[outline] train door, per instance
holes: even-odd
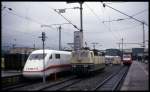
[[[51,53],[49,54],[45,57],[45,68],[48,68],[47,72],[46,70],[46,75],[50,75],[52,71],[50,67],[51,67],[53,59],[53,55]]]
[[[56,66],[56,71],[59,71],[61,69],[59,68],[61,63],[59,62],[61,62],[61,58],[59,53],[55,53],[55,60],[53,61]]]
[[[54,57],[52,54],[50,54],[48,59],[48,63],[46,64],[51,65],[52,62]]]

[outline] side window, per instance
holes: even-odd
[[[50,55],[49,59],[52,59],[52,55]]]
[[[58,59],[60,59],[60,54],[55,54],[55,58]]]

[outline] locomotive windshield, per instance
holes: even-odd
[[[43,54],[31,54],[29,58],[29,60],[39,60],[43,59]],[[46,55],[47,54],[44,54],[44,59]]]
[[[83,52],[78,53],[80,52],[73,52],[72,55],[73,57],[77,56],[84,57],[88,57],[88,52],[82,51]]]
[[[128,55],[124,55],[123,58],[130,58],[130,56]]]

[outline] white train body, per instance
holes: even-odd
[[[45,72],[46,77],[47,76],[49,76],[51,74],[59,72],[64,71],[70,70],[71,66],[70,60],[71,58],[71,52],[65,51],[48,50],[44,50],[45,52],[45,57],[44,55],[45,63],[45,67],[44,69],[43,62],[43,50],[35,50],[37,51],[33,51],[28,58],[25,64],[23,71],[23,76],[26,77],[42,77]]]
[[[107,56],[106,54],[105,59],[105,64],[120,64],[121,62],[121,57],[119,56]]]

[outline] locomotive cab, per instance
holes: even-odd
[[[131,65],[132,63],[132,54],[130,53],[124,53],[123,56],[123,64],[126,65]]]
[[[73,74],[74,73],[78,75],[83,74],[88,74],[93,71],[103,68],[104,68],[105,64],[104,63],[104,56],[100,56],[100,53],[97,53],[97,56],[95,55],[93,51],[87,50],[82,50],[78,51],[75,52],[74,50],[72,53],[72,57],[71,62]]]

